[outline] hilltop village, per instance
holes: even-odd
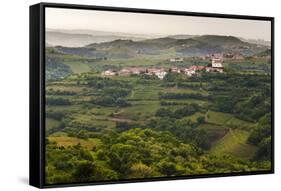
[[[164,68],[159,68],[153,67],[149,68],[141,67],[127,67],[120,70],[119,71],[115,70],[107,70],[103,72],[102,71],[102,76],[128,76],[133,74],[136,75],[141,75],[141,74],[153,76],[152,75],[158,76],[157,77],[162,80],[168,72],[177,73],[181,73],[186,75],[190,77],[191,76],[195,75],[197,72],[201,71],[212,72],[216,72],[223,73],[224,69],[223,65],[223,61],[222,57],[218,56],[212,56],[211,61],[211,63],[207,66],[196,66],[194,65],[186,68],[182,67],[183,68],[176,67],[172,67],[168,69]],[[184,61],[183,58],[177,58],[171,58],[169,61],[172,63],[179,63]]]

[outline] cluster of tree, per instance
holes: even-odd
[[[108,88],[105,88],[103,89],[101,94],[104,96],[110,96],[114,98],[115,99],[116,99],[127,96],[130,92],[130,90],[129,89],[121,88],[112,87]]]
[[[162,99],[197,99],[204,100],[208,99],[208,96],[200,94],[201,93],[159,93],[159,98]]]
[[[271,161],[271,124],[271,113],[269,113],[264,116],[258,121],[258,127],[253,130],[248,139],[248,142],[259,147],[256,153],[255,158],[257,160],[266,160]]]
[[[162,119],[153,119],[148,122],[147,126],[148,126],[158,131],[168,131],[170,132],[180,140],[185,143],[191,143],[197,147],[206,150],[210,148],[211,146],[210,141],[211,143],[210,138],[205,130],[203,129],[195,128],[202,123],[204,123],[204,118],[200,117],[199,117],[197,121],[197,122],[186,121],[182,121],[174,119],[160,118]]]
[[[46,90],[46,94],[49,95],[62,95],[69,96],[77,94],[76,93],[72,91],[60,90],[54,90],[51,88],[48,90]]]
[[[99,89],[111,87],[118,88],[130,88],[131,86],[127,83],[115,80],[108,78],[92,76],[86,76],[85,79],[86,82],[87,80],[87,84],[89,87],[93,87]]]
[[[183,143],[176,137],[167,131],[158,131],[150,129],[143,129],[136,128],[116,134],[113,130],[105,130],[100,135],[103,145],[91,150],[86,150],[80,145],[66,147],[59,147],[54,143],[47,141],[46,146],[46,183],[50,184],[57,183],[84,182],[104,180],[111,180],[137,178],[144,178],[191,175],[196,174],[223,173],[246,171],[251,171],[261,167],[256,163],[227,156],[212,156],[204,154],[201,149],[192,144]]]
[[[208,84],[209,98],[211,109],[223,112],[231,113],[235,114],[239,118],[245,120],[254,122],[258,121],[260,117],[271,111],[271,84],[270,77],[263,75],[250,75],[230,74],[226,76],[225,75],[216,77],[209,79],[208,75],[201,77],[205,80],[209,80]]]
[[[97,105],[108,107],[115,107],[113,106],[121,107],[125,107],[130,105],[130,104],[124,97],[128,95],[130,93],[130,89],[124,88],[112,87],[103,88],[103,89],[97,93],[99,95],[96,97],[91,99],[90,102],[91,103]]]
[[[91,153],[80,145],[79,144],[71,147],[66,148],[62,147],[58,147],[55,143],[51,143],[47,140],[46,149],[46,182],[47,184],[79,182],[84,182],[104,180],[113,180],[118,178],[117,173],[103,165],[98,164],[100,163],[95,162]]]
[[[193,104],[188,104],[183,107],[179,108],[174,111],[168,108],[161,108],[156,111],[155,116],[159,117],[174,118],[178,119],[182,118],[186,116],[189,116],[201,110],[198,104],[191,103]]]
[[[45,113],[46,117],[46,118],[50,118],[60,121],[61,120],[65,117],[65,113],[51,110],[49,109],[47,109]]]
[[[164,81],[161,85],[165,87],[171,87],[186,88],[195,89],[203,87],[203,84],[200,82],[196,82],[194,83],[189,81],[183,80],[184,81],[174,82],[168,82]]]
[[[179,82],[185,79],[184,76],[184,75],[177,73],[168,72],[165,76],[163,80],[165,81],[163,82]]]
[[[182,105],[187,105],[190,103],[182,102],[168,101],[160,101],[160,105],[163,106],[174,106],[179,105],[184,106]]]
[[[237,103],[235,107],[235,113],[237,113],[237,116],[240,118],[251,121],[256,121],[266,114],[267,112],[268,114],[271,110],[271,97],[269,97],[266,95],[254,95],[250,97],[247,100]]]
[[[159,80],[159,78],[155,75],[150,75],[142,74],[144,75],[140,75],[140,82],[142,82],[146,80]]]
[[[123,98],[117,98],[117,99],[111,96],[106,96],[102,97],[97,97],[90,100],[90,103],[97,105],[108,107],[115,107],[113,106],[123,107],[130,106],[130,103],[126,100]]]
[[[49,80],[54,80],[59,79],[68,75],[72,73],[71,69],[68,65],[64,64],[62,60],[58,58],[49,56],[47,54],[45,61],[46,67],[46,73],[45,71],[46,79]]]
[[[46,105],[71,105],[71,103],[69,99],[63,98],[50,97],[46,97],[45,101]]]

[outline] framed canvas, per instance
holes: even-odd
[[[186,12],[62,4],[40,3],[30,7],[30,184],[39,188],[117,183],[247,175],[274,173],[274,18],[267,17]]]

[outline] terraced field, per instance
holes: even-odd
[[[219,155],[229,154],[232,155],[243,158],[250,159],[254,155],[257,148],[255,146],[247,144],[247,140],[249,135],[249,132],[241,130],[233,130],[230,128],[225,136],[223,137],[213,145],[210,151],[210,154],[218,156]]]
[[[83,147],[88,148],[86,149],[93,150],[91,149],[96,148],[100,146],[101,146],[101,141],[98,139],[93,139],[93,138],[85,140],[86,139],[81,139],[74,137],[70,137],[63,135],[51,135],[53,136],[49,136],[48,139],[49,141],[54,142],[60,147],[64,147],[66,148],[70,146],[73,146],[79,144]]]

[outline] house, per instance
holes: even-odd
[[[187,76],[191,76],[197,73],[196,72],[196,71],[189,68],[184,68],[183,71],[183,73],[187,75]]]
[[[129,76],[131,73],[130,69],[126,68],[121,69],[118,73],[118,75],[123,76]]]
[[[181,73],[181,69],[180,69],[177,67],[174,67],[170,68],[170,71],[174,73]]]
[[[163,80],[163,79],[167,73],[166,71],[159,71],[154,74],[160,79]]]
[[[137,67],[133,67],[131,68],[124,68],[120,70],[118,74],[121,76],[127,76],[133,74],[137,75],[141,74],[146,73],[146,69],[144,68]]]
[[[172,59],[171,57],[170,62],[183,62],[183,58],[177,57],[173,58]]]
[[[223,68],[216,68],[210,67],[206,67],[206,72],[216,72],[223,73]]]
[[[212,62],[211,65],[212,63],[212,68],[222,68],[223,67],[222,64],[222,59],[218,58],[212,58]]]
[[[150,68],[148,69],[147,70],[147,74],[150,75],[155,75],[160,79],[162,80],[165,76],[167,73],[163,68],[158,69],[160,68]]]
[[[211,67],[207,67],[204,69],[208,72],[218,72],[223,73],[224,67],[223,68],[223,63],[222,59],[217,57],[214,57],[212,58]]]
[[[118,74],[114,71],[108,70],[107,70],[103,72],[102,71],[102,76],[114,76]]]
[[[206,67],[204,66],[190,66],[189,69],[195,71],[201,71],[205,70]]]
[[[146,72],[146,69],[145,68],[135,67],[137,68],[132,68],[130,69],[132,74],[134,74],[138,75]]]

